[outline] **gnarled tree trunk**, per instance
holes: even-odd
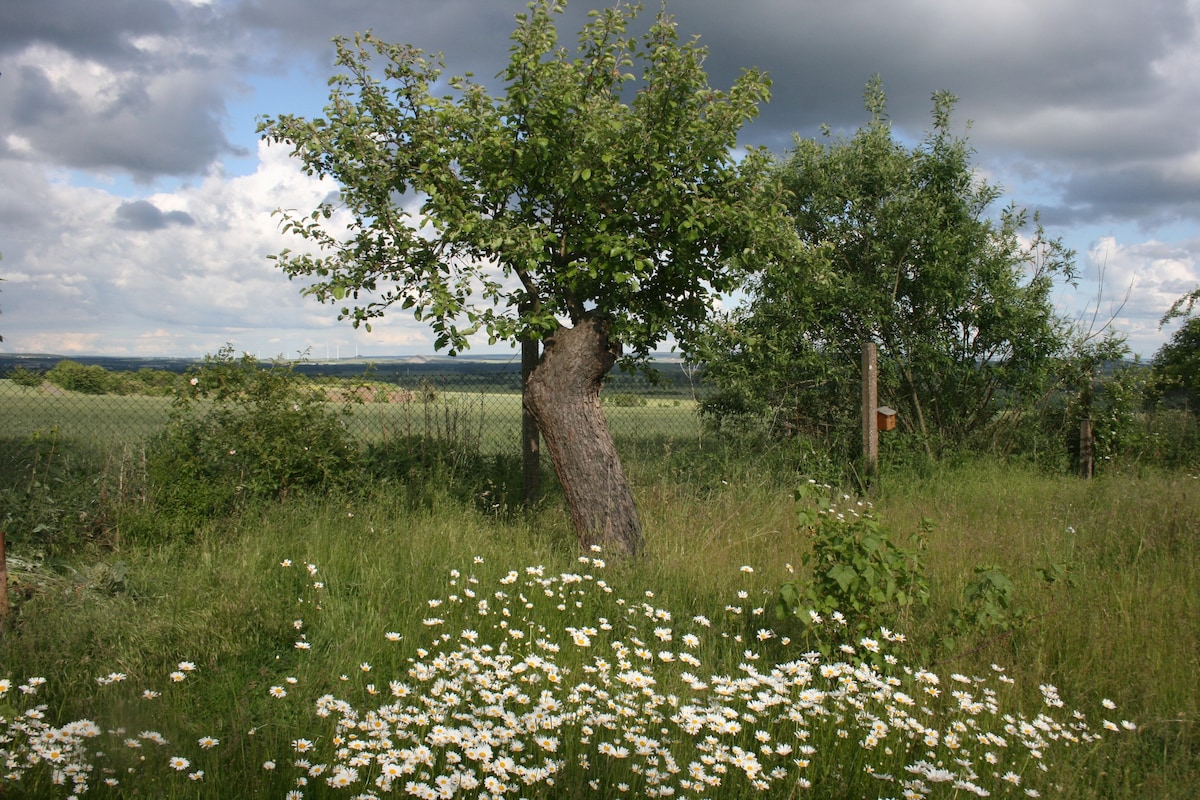
[[[609,325],[603,319],[587,318],[570,328],[561,328],[545,340],[542,357],[530,375],[524,391],[524,404],[535,418],[564,492],[580,545],[585,549],[597,543],[610,553],[637,554],[642,550],[644,542],[636,507],[601,406],[599,393],[604,378],[618,357],[608,338]]]

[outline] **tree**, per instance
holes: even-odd
[[[42,372],[35,370],[30,370],[21,365],[17,365],[7,376],[12,382],[26,389],[40,387],[44,379]]]
[[[900,411],[900,424],[916,435],[931,453],[939,443],[957,442],[995,419],[997,410],[1018,400],[1064,344],[1067,332],[1053,310],[1050,293],[1056,279],[1074,279],[1073,254],[1037,226],[1030,242],[1017,236],[1027,222],[1026,214],[1009,205],[994,220],[987,213],[1001,192],[976,176],[967,142],[951,133],[951,113],[956,98],[942,92],[933,96],[933,127],[917,147],[909,149],[894,138],[879,78],[869,83],[865,95],[870,120],[850,138],[832,137],[827,128],[822,139],[798,140],[781,167],[798,235],[807,246],[800,259],[768,268],[752,280],[748,302],[716,326],[707,346],[708,376],[723,388],[716,410],[772,411],[801,427],[835,427],[856,423],[862,343],[874,340],[879,347],[879,397]]]
[[[1192,314],[1195,305],[1200,299],[1200,287],[1177,300],[1159,323],[1164,326],[1173,319],[1182,318],[1184,322],[1161,347],[1152,359],[1152,395],[1158,399],[1166,395],[1175,395],[1181,397],[1187,405],[1193,408],[1200,406],[1200,317]]]
[[[558,0],[539,0],[517,19],[501,94],[494,96],[468,76],[447,80],[452,96],[434,96],[442,65],[412,46],[387,44],[368,34],[336,40],[341,73],[333,78],[325,120],[286,116],[262,121],[264,138],[289,144],[309,174],[335,179],[341,193],[309,214],[285,212],[283,227],[317,246],[319,255],[283,252],[277,262],[291,276],[314,280],[304,291],[324,302],[352,301],[339,314],[365,326],[396,304],[433,325],[437,348],[458,352],[479,332],[492,341],[537,337],[545,349],[525,388],[524,404],[534,416],[561,481],[581,545],[604,543],[631,554],[642,548],[641,524],[598,399],[602,381],[622,353],[635,361],[670,334],[683,335],[705,319],[712,295],[736,286],[741,268],[774,257],[792,238],[767,153],[753,148],[735,161],[736,134],[769,96],[769,80],[757,70],[746,70],[728,92],[710,88],[702,64],[705,52],[695,40],[681,43],[671,18],[662,12],[640,39],[625,33],[639,9],[622,3],[591,15],[573,54],[558,46],[553,17],[565,8]],[[349,219],[344,231],[335,228],[339,211]]]

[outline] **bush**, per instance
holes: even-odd
[[[341,416],[326,409],[318,396],[304,390],[296,373],[281,363],[263,369],[249,354],[236,359],[228,346],[214,356],[207,356],[202,366],[188,372],[178,391],[166,430],[151,443],[148,460],[151,487],[157,499],[203,515],[217,514],[236,508],[249,498],[277,499],[297,490],[337,490],[349,488],[362,472],[358,449]]]
[[[111,389],[112,383],[110,374],[104,368],[97,365],[86,365],[70,360],[62,360],[47,372],[45,376],[47,380],[65,390],[88,394],[104,394]]]
[[[26,388],[34,388],[40,386],[44,378],[43,373],[35,370],[30,370],[20,365],[11,370],[7,378],[19,386]]]
[[[811,540],[811,550],[801,556],[802,563],[811,570],[807,582],[789,581],[781,586],[776,614],[782,619],[796,617],[807,624],[835,614],[857,635],[865,635],[883,625],[895,628],[911,609],[922,609],[928,605],[929,591],[923,560],[924,539],[928,529],[924,525],[909,548],[897,544],[864,501],[851,502],[849,495],[839,496],[828,487],[811,482],[797,489],[800,524]]]

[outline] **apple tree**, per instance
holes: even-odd
[[[283,116],[262,120],[259,132],[270,142],[287,144],[309,174],[335,180],[339,191],[311,212],[281,212],[284,228],[308,241],[310,252],[284,252],[276,257],[283,271],[308,281],[305,292],[323,302],[342,304],[339,316],[365,326],[397,305],[432,325],[438,348],[458,353],[475,337],[514,341],[526,336],[541,339],[543,352],[525,387],[524,404],[536,420],[564,491],[579,542],[634,554],[644,546],[640,520],[598,398],[604,378],[621,356],[637,361],[670,335],[685,336],[703,322],[715,295],[736,286],[745,270],[786,255],[795,240],[768,153],[754,148],[738,151],[737,134],[769,97],[769,79],[758,70],[746,69],[727,91],[710,87],[703,65],[705,51],[696,40],[681,41],[671,17],[661,12],[639,37],[627,33],[640,8],[621,3],[591,14],[573,50],[559,45],[554,19],[566,6],[558,0],[537,0],[517,20],[507,66],[497,77],[497,93],[468,76],[443,79],[441,61],[410,45],[387,44],[368,33],[337,40],[338,66],[323,119]]]

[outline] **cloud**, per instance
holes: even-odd
[[[101,172],[121,171],[147,182],[156,176],[200,174],[218,157],[243,151],[229,141],[224,132],[225,97],[220,82],[232,80],[214,67],[163,64],[160,70],[123,70],[108,64],[83,60],[56,49],[35,44],[14,57],[15,66],[0,78],[12,101],[0,105],[0,128],[10,132],[0,149],[0,158],[14,158]]]
[[[47,44],[84,59],[134,61],[139,56],[131,41],[145,35],[169,35],[180,31],[184,21],[177,7],[171,3],[154,0],[41,0],[34,11],[27,5],[11,2],[0,5],[0,54],[19,52],[32,42]]]
[[[1165,336],[1159,329],[1159,320],[1174,301],[1184,294],[1200,286],[1200,238],[1169,241],[1122,242],[1116,236],[1104,236],[1095,241],[1084,255],[1084,289],[1074,303],[1080,323],[1095,329],[1110,323],[1117,332],[1125,335],[1132,350],[1147,357],[1157,350]]]
[[[193,226],[195,222],[191,215],[183,211],[171,211],[165,213],[152,203],[143,200],[124,202],[114,211],[114,223],[118,228],[135,231],[151,231],[160,230],[171,225]]]
[[[526,11],[526,0],[104,0],[41,0],[32,14],[29,1],[0,3],[0,225],[5,273],[25,280],[4,284],[4,348],[55,342],[87,352],[203,353],[232,340],[289,353],[305,347],[376,341],[382,347],[429,350],[428,329],[395,312],[366,339],[299,292],[264,256],[298,242],[281,237],[271,211],[279,205],[310,209],[333,188],[302,175],[283,152],[262,147],[254,133],[255,113],[319,115],[334,66],[330,37],[371,28],[384,39],[444,52],[448,74],[471,71],[488,83],[505,64],[514,15]],[[930,125],[931,93],[944,88],[960,96],[954,119],[976,149],[976,164],[1019,205],[1039,209],[1051,235],[1065,235],[1089,269],[1106,262],[1105,301],[1135,287],[1120,316],[1151,351],[1157,322],[1180,282],[1196,285],[1200,243],[1186,231],[1200,221],[1200,53],[1195,0],[1097,4],[1088,0],[924,0],[918,4],[879,0],[799,3],[782,0],[670,0],[683,38],[701,34],[712,84],[727,88],[746,66],[765,68],[774,79],[773,100],[744,134],[744,142],[785,150],[794,132],[814,136],[822,123],[849,132],[867,120],[861,94],[872,74],[881,74],[895,128],[912,142]],[[559,21],[559,42],[571,49],[590,4],[574,0]],[[651,2],[630,32],[642,31],[659,8]]]
[[[300,295],[304,281],[290,281],[267,257],[287,247],[301,251],[305,243],[281,233],[272,212],[281,205],[310,209],[330,193],[330,183],[306,176],[284,148],[259,144],[258,167],[251,175],[229,176],[214,170],[200,183],[130,201],[100,189],[36,180],[27,165],[0,162],[0,184],[8,175],[21,176],[43,210],[45,229],[68,233],[52,237],[35,230],[16,258],[0,262],[5,270],[18,266],[4,306],[4,349],[14,352],[26,351],[123,355],[202,354],[216,351],[227,342],[265,357],[295,356],[308,348],[323,357],[326,345],[350,354],[357,344],[363,352],[431,351],[433,341],[427,326],[400,312],[374,325],[370,335],[335,320],[337,311]],[[334,227],[346,222],[334,216]]]

